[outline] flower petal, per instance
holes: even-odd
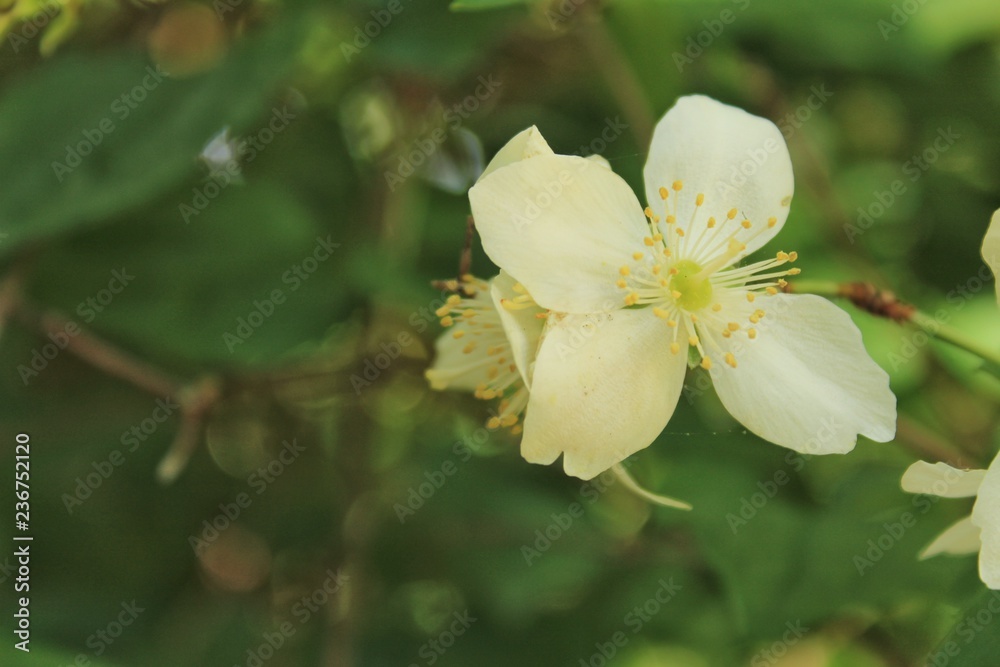
[[[711,373],[718,396],[733,416],[751,431],[764,439],[800,452],[814,454],[845,453],[854,448],[859,433],[881,443],[891,440],[895,434],[896,400],[889,388],[889,377],[866,353],[860,333],[846,312],[819,296],[779,294],[757,301],[767,314],[756,326],[760,333],[753,341],[741,333],[725,338],[712,330],[708,333],[720,350],[732,352],[738,365],[734,368],[715,358]]]
[[[972,522],[982,530],[982,548],[979,561],[980,577],[988,587],[995,590],[1000,589],[1000,455],[998,455],[991,464],[982,482],[972,514]]]
[[[921,560],[941,554],[962,555],[979,552],[981,545],[980,529],[972,522],[971,517],[965,517],[952,525],[943,532],[929,545],[920,553],[919,558]]]
[[[976,495],[986,473],[986,470],[960,470],[942,462],[931,464],[921,460],[910,465],[901,479],[901,488],[910,493],[926,494],[949,498],[971,497]]]
[[[528,306],[512,309],[504,306],[504,302],[512,302],[522,295],[515,289],[516,281],[508,274],[502,271],[491,283],[491,295],[512,352],[513,359],[526,386],[531,389],[530,377],[546,320],[535,316],[545,311],[533,304]]]
[[[787,217],[794,186],[790,156],[780,130],[770,121],[704,96],[681,97],[656,126],[644,172],[647,202],[658,215],[663,204],[659,191],[662,186],[669,190],[668,208],[676,204],[676,222],[686,232],[692,221],[699,230],[711,215],[719,224],[712,230],[720,240],[735,232],[737,239],[747,245],[747,254],[762,246],[780,230]],[[704,194],[704,205],[696,212],[696,195]],[[683,190],[677,193],[671,189],[675,181],[683,182]],[[737,218],[727,219],[727,212],[734,209],[738,212]],[[750,230],[739,227],[744,220],[752,221]],[[768,221],[773,217],[775,222],[769,228]]]
[[[521,160],[540,155],[550,155],[554,154],[542,135],[536,126],[532,126],[516,135],[501,148],[487,165],[478,180],[481,180],[498,169]]]
[[[472,391],[488,380],[488,371],[493,361],[486,353],[487,347],[481,346],[469,353],[464,352],[469,340],[454,338],[453,334],[459,328],[444,330],[435,343],[436,354],[433,366],[425,371],[425,376],[433,390],[443,390]]]
[[[540,155],[498,169],[471,188],[469,194],[472,211],[486,252],[492,261],[524,285],[539,304],[551,310],[583,314],[617,309],[623,304],[623,296],[616,284],[620,267],[632,261],[632,252],[644,249],[643,240],[649,229],[638,201],[629,186],[618,176],[592,161],[574,156]]]
[[[982,245],[982,257],[993,273],[995,278],[998,305],[1000,305],[1000,208],[993,215]]]
[[[621,310],[616,312],[589,316],[552,316],[537,359],[521,448],[525,459],[533,463],[549,464],[563,453],[565,473],[584,479],[590,479],[652,443],[672,415],[683,385],[687,357],[683,354],[671,354],[664,342],[667,335],[665,324],[646,310]]]

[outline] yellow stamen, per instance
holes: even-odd
[[[733,368],[737,368],[737,363],[735,357],[732,353],[726,353],[725,358],[726,363]]]
[[[706,356],[701,359],[701,367],[706,370],[710,370],[712,366],[712,363],[710,358]]]

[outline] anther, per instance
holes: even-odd
[[[677,180],[673,182],[672,187],[674,191],[678,191],[682,190],[683,186],[683,181],[679,180]]]
[[[703,193],[699,193],[696,197],[696,206],[701,206],[704,204],[705,196]]]
[[[752,225],[751,221],[749,220],[744,220],[741,222],[741,226],[745,229],[750,229]]]
[[[700,364],[702,368],[706,370],[710,370],[712,366],[712,363],[710,358],[706,356],[702,358]]]
[[[727,213],[727,217],[730,221],[731,220],[735,218],[738,212],[736,208],[731,208]]]
[[[725,357],[725,361],[730,367],[737,368],[737,363],[735,357],[732,353],[726,353]]]
[[[746,297],[747,301],[751,303],[755,301],[755,295],[751,292],[747,292]]]
[[[619,270],[620,275],[623,276],[627,276],[631,274],[630,270],[628,266],[622,266]]]
[[[660,187],[658,191],[660,196],[662,200],[667,200],[669,195],[669,191],[664,187]]]

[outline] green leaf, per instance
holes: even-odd
[[[0,210],[0,232],[6,234],[0,252],[2,258],[25,246],[75,229],[100,224],[112,216],[137,207],[178,184],[197,167],[196,157],[209,138],[227,123],[237,130],[248,127],[259,115],[296,54],[299,22],[286,22],[238,47],[220,67],[206,75],[186,80],[171,80],[137,53],[121,52],[108,55],[66,57],[35,71],[8,88],[0,104],[0,163],[17,167],[8,170]]]
[[[529,4],[532,0],[453,0],[449,7],[454,11],[483,11]]]
[[[943,641],[927,659],[927,665],[946,664],[950,667],[978,667],[995,664],[1000,651],[1000,623],[995,623],[1000,612],[1000,591],[983,590],[972,605],[968,607]]]

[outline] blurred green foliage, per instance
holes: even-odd
[[[808,278],[874,281],[994,346],[1000,324],[990,281],[977,280],[981,239],[1000,192],[1000,7],[985,0],[951,2],[553,1],[351,2],[220,0],[211,3],[68,3],[78,23],[29,13],[42,27],[12,21],[0,53],[0,262],[3,266],[0,414],[6,441],[29,432],[32,446],[31,655],[3,647],[3,664],[178,665],[604,665],[640,666],[917,666],[933,655],[953,666],[994,666],[1000,635],[995,613],[970,637],[962,620],[990,607],[972,557],[916,561],[918,550],[969,509],[966,501],[929,502],[898,490],[907,463],[945,451],[970,466],[983,466],[996,452],[1000,386],[963,353],[925,342],[893,323],[852,311],[873,357],[890,372],[900,403],[899,439],[884,446],[862,441],[850,456],[806,460],[745,433],[721,408],[697,370],[666,432],[630,466],[647,487],[694,503],[689,515],[648,506],[605,477],[586,484],[519,459],[516,438],[484,430],[485,405],[466,396],[430,393],[422,377],[438,327],[432,312],[442,296],[430,281],[454,276],[465,237],[466,189],[480,164],[516,132],[535,123],[558,152],[600,152],[638,190],[650,124],[682,94],[701,92],[775,120],[787,135],[798,187],[781,243],[798,251]],[[173,378],[171,399],[193,405],[197,387],[211,387],[203,411],[162,410],[154,393],[99,364],[122,353]],[[72,348],[93,336],[119,351],[63,350],[44,313],[60,313],[85,329]],[[191,457],[173,484],[156,483],[159,462],[177,448]],[[144,611],[110,643],[99,636],[132,600]],[[198,155],[224,127],[233,141],[219,164]],[[474,242],[474,272],[488,277],[494,269]],[[667,603],[648,604],[666,582],[681,587]],[[594,140],[615,123],[629,126],[609,144]],[[916,525],[881,545],[907,512]],[[111,290],[115,270],[135,276],[122,290]],[[373,366],[387,348],[398,355],[385,370]],[[933,144],[941,131],[958,135],[943,151]],[[315,251],[322,238],[338,246],[323,259]],[[278,132],[271,122],[281,110],[292,117]],[[14,629],[5,593],[5,637]],[[574,502],[584,513],[562,527]],[[293,440],[303,452],[281,458]],[[958,656],[938,653],[956,641]]]

